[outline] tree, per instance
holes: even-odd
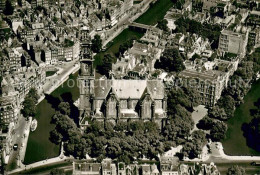
[[[217,105],[215,106],[211,109],[209,111],[209,117],[214,118],[220,120],[227,120],[228,118],[228,117],[224,109],[225,108],[220,107]]]
[[[242,167],[235,165],[237,166],[233,166],[228,169],[227,175],[245,175],[246,173],[245,174],[245,169]]]
[[[165,19],[162,20],[158,21],[157,27],[162,30],[166,32],[169,31],[168,25],[167,27],[168,21]]]
[[[23,116],[27,118],[31,116],[32,117],[34,117],[36,114],[36,104],[38,103],[38,99],[40,98],[36,89],[35,88],[31,88],[27,95],[26,96],[23,103],[23,109],[21,111],[23,115]]]
[[[71,112],[70,108],[70,104],[67,102],[61,102],[58,106],[59,111],[63,114],[66,115],[68,115],[69,116]]]
[[[163,130],[163,134],[167,141],[175,141],[178,145],[183,143],[190,133],[190,130],[193,129],[194,123],[190,116],[185,115],[181,116],[178,115],[168,122]]]
[[[14,11],[14,7],[13,6],[11,0],[6,0],[4,12],[5,15],[12,15]]]
[[[21,111],[23,115],[23,116],[27,118],[31,116],[32,117],[34,117],[36,114],[36,109],[35,100],[32,98],[27,96],[24,101],[23,104],[23,109]]]
[[[176,108],[177,105],[179,104],[184,107],[190,112],[194,111],[193,110],[193,106],[197,106],[199,103],[199,96],[198,91],[195,90],[189,87],[181,87],[183,88],[176,87],[178,88],[173,88],[169,91],[167,95],[168,97],[167,103],[168,109],[168,114],[171,115],[175,114],[177,109]]]
[[[61,143],[62,139],[62,135],[58,132],[57,133],[57,129],[56,131],[55,129],[51,131],[50,134],[50,139],[53,143],[57,144],[57,145]]]
[[[102,64],[103,65],[99,65],[97,68],[100,74],[104,75],[109,76],[109,73],[112,69],[112,63],[116,62],[115,61],[115,58],[110,55],[111,54],[107,54],[103,57]]]
[[[246,137],[247,143],[248,146],[258,151],[260,151],[260,139],[259,141],[260,135],[260,97],[254,104],[256,108],[252,110],[251,109],[251,113],[253,117],[253,119],[248,123],[249,124],[245,123],[242,125],[242,129],[244,133],[243,135]]]
[[[183,156],[190,157],[188,158],[192,159],[196,158],[201,154],[203,146],[205,145],[207,141],[206,139],[206,135],[203,131],[197,130],[192,133],[192,139],[184,143],[182,151],[183,155]]]
[[[223,122],[217,121],[210,131],[210,137],[212,140],[213,141],[220,141],[225,138],[225,136],[227,129],[227,125]]]
[[[204,130],[209,130],[213,127],[215,123],[212,118],[210,118],[207,116],[206,116],[198,122],[197,125],[198,128]]]
[[[32,98],[34,100],[35,104],[37,103],[40,97],[38,94],[37,90],[35,88],[31,88],[27,95],[28,96]]]
[[[180,72],[185,69],[183,62],[184,61],[180,54],[178,49],[174,48],[172,49],[167,49],[162,53],[164,54],[160,57],[160,61],[159,62],[157,61],[155,65],[156,68],[160,68],[163,69],[168,72],[172,72],[172,71],[176,72]]]
[[[192,56],[191,60],[193,61],[197,59],[200,59],[202,57],[196,53]]]
[[[91,47],[93,52],[98,53],[101,51],[102,45],[102,40],[100,36],[99,35],[95,35],[94,38],[93,40],[92,38],[92,47]]]
[[[132,40],[129,40],[125,42],[119,46],[119,52],[121,55],[124,54],[124,53],[127,49],[132,47],[133,45],[133,43],[134,39],[130,39]]]

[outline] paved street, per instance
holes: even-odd
[[[29,135],[30,125],[31,120],[26,121],[24,117],[20,116],[19,120],[18,118],[18,123],[15,128],[12,136],[13,144],[18,144],[18,150],[12,150],[11,154],[10,155],[8,164],[7,169],[14,169],[19,167],[20,165],[21,167],[20,160],[24,160],[25,150],[26,152],[26,147]]]
[[[78,60],[74,60],[70,62],[65,62],[58,66],[56,67],[60,70],[57,72],[52,76],[46,78],[46,82],[43,87],[43,92],[47,94],[49,94],[51,93],[64,82],[68,78],[70,74],[75,73],[79,68]]]

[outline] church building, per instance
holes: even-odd
[[[93,66],[93,57],[89,54],[87,50],[83,48],[81,54],[79,78],[78,76],[80,95],[79,103],[80,117],[80,125],[83,129],[86,126],[89,119],[95,119],[99,121],[109,121],[116,124],[119,121],[131,121],[135,120],[152,121],[156,122],[161,127],[163,126],[166,119],[167,99],[164,84],[161,80],[137,80],[115,79],[95,79],[95,70]]]

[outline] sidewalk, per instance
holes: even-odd
[[[222,143],[218,142],[217,142],[219,146],[219,151],[221,158],[229,160],[237,160],[252,161],[260,161],[260,156],[229,156],[224,153],[224,149],[222,145]]]
[[[70,63],[69,67],[63,69],[58,71],[55,75],[56,76],[51,76],[50,78],[46,78],[46,83],[45,83],[43,88],[43,92],[47,94],[50,94],[63,83],[69,78],[69,75],[78,71],[80,67],[78,63],[77,65],[75,60],[75,62]]]
[[[219,159],[219,161],[229,160],[230,161],[260,161],[260,156],[229,156],[224,153],[224,150],[221,142],[212,142],[210,146],[212,151],[211,152],[210,154],[207,153],[208,151],[207,145],[203,147],[202,156],[201,158],[191,159],[187,158],[183,159],[186,161],[193,162],[202,162],[211,161],[217,158]]]
[[[61,148],[60,153],[61,154],[57,157],[44,160],[33,163],[28,165],[24,165],[20,160],[19,164],[20,162],[20,168],[18,168],[14,170],[7,172],[9,174],[17,173],[23,171],[31,169],[38,167],[45,166],[50,164],[57,163],[68,160],[74,159],[75,158],[71,156],[69,157],[68,157],[64,155],[63,142]]]
[[[23,165],[22,163],[21,168],[18,168],[14,170],[6,172],[8,173],[6,174],[10,174],[17,173],[23,171],[29,170],[37,167],[45,166],[50,164],[57,163],[68,160],[73,159],[75,158],[67,157],[59,157],[61,156],[57,157],[41,161],[27,165]]]

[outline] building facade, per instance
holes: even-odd
[[[219,41],[219,51],[223,53],[226,52],[237,54],[240,54],[245,53],[246,50],[247,40],[248,37],[246,35],[248,34],[244,34],[235,32],[228,30],[223,30],[221,33]]]

